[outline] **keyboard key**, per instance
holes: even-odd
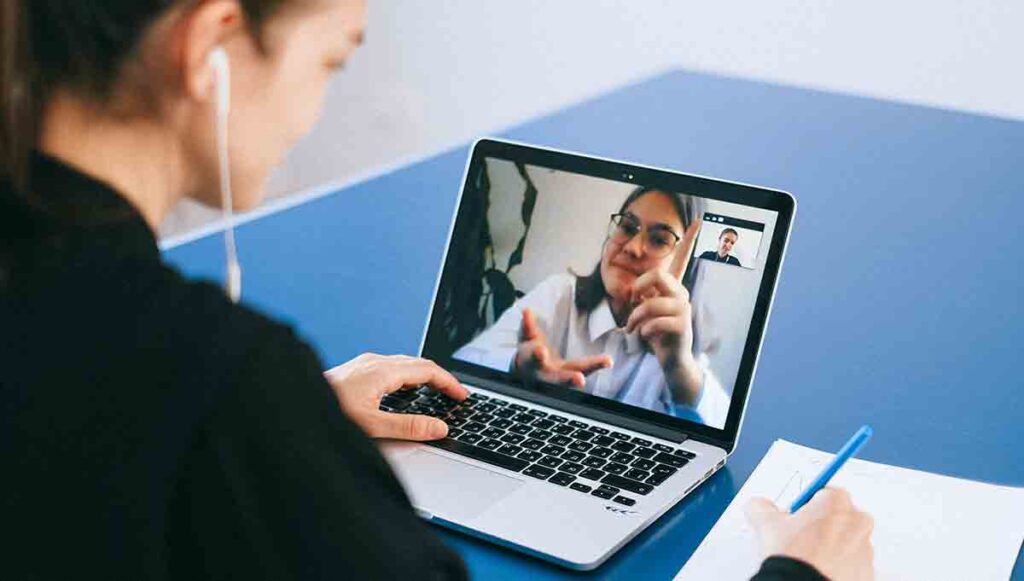
[[[498,449],[497,452],[511,456],[515,456],[524,450],[521,447],[513,444],[506,444]]]
[[[389,396],[385,396],[381,401],[381,403],[390,407],[397,410],[402,410],[406,408],[410,405],[408,401],[395,397]]]
[[[542,453],[530,450],[525,450],[516,456],[529,462],[534,462],[538,459],[542,457]]]
[[[641,495],[647,495],[654,489],[651,485],[636,481],[614,474],[608,474],[602,479],[602,483],[617,487]]]
[[[555,473],[553,469],[547,468],[534,464],[525,469],[522,473],[529,476],[540,479],[545,480]]]
[[[568,447],[573,450],[584,452],[586,452],[594,446],[591,443],[582,441],[576,441],[571,443],[570,443]]]
[[[614,462],[625,464],[630,464],[636,458],[631,455],[624,452],[619,452],[613,455],[609,458]]]
[[[599,435],[592,440],[593,443],[599,446],[606,447],[610,445],[615,442],[615,439],[605,435]]]
[[[589,456],[582,462],[587,466],[595,468],[601,468],[606,464],[606,460],[593,456]]]
[[[637,447],[636,445],[628,442],[620,441],[615,443],[610,447],[616,450],[622,452],[630,452]]]
[[[571,462],[578,462],[584,459],[585,455],[584,453],[572,450],[568,450],[562,454],[561,458]]]
[[[628,466],[621,464],[612,462],[603,467],[604,470],[610,473],[616,474],[620,474],[628,470]]]
[[[515,416],[517,413],[516,411],[506,408],[495,410],[494,415],[500,418],[507,419]]]
[[[419,393],[417,391],[409,389],[405,389],[389,394],[389,397],[400,399],[407,402],[411,401],[419,397]]]
[[[521,443],[523,447],[529,450],[538,450],[544,446],[544,444],[542,441],[534,439],[529,439]]]
[[[616,496],[613,500],[618,503],[622,504],[626,506],[633,506],[637,502],[633,499],[619,495],[621,496]]]
[[[493,399],[489,402],[494,406],[503,407],[508,405],[508,402],[501,400],[497,399]]]
[[[526,410],[527,409],[525,406],[518,404],[513,403],[508,405],[508,408],[513,410],[521,412]]]
[[[580,429],[571,435],[578,440],[587,441],[594,437],[595,433],[585,430]]]
[[[577,430],[571,426],[564,424],[560,424],[562,425],[557,425],[552,428],[552,431],[558,434],[563,435],[567,435],[572,433]]]
[[[657,462],[667,464],[676,468],[680,468],[684,466],[688,463],[688,459],[684,457],[662,453],[660,453],[653,459]]]
[[[505,433],[504,431],[493,427],[489,427],[479,433],[486,438],[491,438],[496,439],[501,438]]]
[[[647,479],[650,475],[650,473],[646,471],[634,468],[632,468],[623,474],[624,477],[640,482],[642,482]]]
[[[600,458],[608,458],[613,454],[613,450],[609,448],[602,447],[598,447],[590,451],[591,456],[596,456]]]
[[[689,460],[696,458],[696,454],[682,449],[676,449],[673,453],[674,455],[681,456]]]
[[[482,401],[486,401],[490,399],[489,397],[485,395],[478,392],[474,392],[469,395],[468,399]]]
[[[470,422],[463,427],[464,431],[474,432],[478,432],[483,430],[487,427],[485,425],[478,422]]]
[[[555,425],[555,422],[548,419],[542,419],[535,421],[532,425],[533,428],[541,430],[545,430]]]
[[[543,448],[540,451],[545,454],[550,455],[559,455],[563,453],[565,449],[561,447],[553,445],[548,445]]]
[[[626,440],[628,441],[631,437],[627,434],[620,432],[612,432],[610,435],[614,438],[620,440]]]
[[[605,491],[600,488],[594,490],[591,494],[600,498],[607,499],[612,499],[616,494],[612,492]]]
[[[509,428],[509,432],[510,431],[514,433],[523,435],[531,433],[534,429],[529,426],[521,423],[519,423]]]
[[[589,428],[588,424],[576,420],[572,420],[568,422],[568,425],[572,426],[576,428]]]
[[[514,444],[518,444],[523,441],[525,437],[521,435],[509,433],[510,434],[506,434],[499,439],[504,442]]]
[[[554,422],[559,423],[565,423],[568,421],[567,418],[558,415],[552,414],[548,416],[548,419]]]
[[[566,436],[561,435],[557,435],[547,440],[552,444],[559,446],[566,446],[572,443],[572,439]]]
[[[453,416],[463,418],[468,418],[474,414],[473,410],[468,409],[464,408],[460,408],[453,411],[452,414]],[[483,419],[479,419],[475,420],[484,423],[488,420]]]
[[[488,413],[478,413],[473,416],[473,420],[479,422],[484,423],[488,423],[494,420],[494,416]]]
[[[663,464],[656,464],[652,470],[655,473],[674,474],[677,470],[676,468]]]
[[[560,486],[566,486],[576,480],[576,477],[570,474],[563,472],[558,472],[548,479],[548,481]]]
[[[656,462],[642,458],[639,458],[630,465],[634,468],[642,470],[649,471],[654,468],[657,464]]]
[[[502,443],[498,440],[494,439],[486,439],[478,445],[486,450],[496,450],[501,447]]]
[[[448,433],[447,437],[452,438],[456,438],[465,432],[459,428],[455,427],[450,427]]]
[[[607,492],[610,492],[617,495],[620,491],[620,489],[614,486],[607,484],[603,483],[598,486],[598,488]]]
[[[657,486],[661,484],[670,477],[673,475],[670,473],[661,473],[655,472],[649,477],[645,481],[645,482],[654,486]]]
[[[598,481],[605,476],[605,472],[604,471],[592,468],[589,468],[580,473],[580,477],[589,479],[590,480]]]
[[[534,416],[528,413],[519,413],[511,419],[517,422],[525,424],[529,424],[536,420],[536,416]]]
[[[429,445],[490,464],[498,466],[518,473],[529,465],[527,461],[520,459],[510,457],[478,447],[468,444],[462,441],[458,441],[445,438],[445,439],[428,442]]]
[[[584,493],[589,493],[592,489],[591,487],[584,484],[577,482],[572,483],[568,486],[574,490]]]
[[[590,426],[588,429],[591,431],[597,433],[595,434],[605,435],[609,433],[609,430],[605,428],[597,426]]]
[[[662,452],[669,453],[673,453],[673,449],[669,446],[663,444],[655,443],[653,446],[655,450]]]
[[[633,454],[639,457],[647,459],[654,457],[658,452],[651,448],[643,447],[639,447],[633,451]]]
[[[454,417],[450,417],[444,420],[450,426],[458,427],[462,426],[467,423],[468,420],[461,418]]]
[[[531,409],[527,410],[527,413],[542,418],[546,417],[548,415],[547,413],[537,409]]]
[[[537,462],[539,465],[551,468],[555,468],[562,464],[563,460],[559,458],[552,456],[546,456]]]
[[[545,430],[534,430],[529,434],[531,438],[539,440],[546,440],[552,436],[554,436],[552,432]]]
[[[471,444],[475,444],[484,438],[480,434],[468,432],[469,433],[463,433],[458,439],[463,442]]]
[[[572,474],[577,474],[584,469],[583,465],[571,461],[563,464],[559,467],[559,470],[565,472]]]
[[[489,423],[491,426],[502,429],[506,429],[515,424],[510,419],[498,418]]]
[[[490,403],[483,403],[485,404],[480,404],[474,407],[478,413],[483,413],[490,414],[494,412],[497,408],[494,404]]]
[[[636,444],[641,446],[648,447],[652,445],[651,441],[641,438],[637,437],[633,437],[631,441]]]

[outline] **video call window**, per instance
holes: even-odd
[[[701,259],[751,269],[755,268],[764,230],[764,224],[732,217],[709,213],[705,213],[703,219],[704,223],[696,245],[695,255]]]
[[[763,272],[757,256],[763,235],[772,236],[775,212],[691,195],[489,157],[468,182],[437,298],[443,309],[431,322],[435,353],[450,353],[454,359],[573,390],[721,429],[725,423]],[[664,315],[652,308],[639,313],[636,327],[628,324],[646,299],[689,301],[693,313],[684,326],[651,324],[645,336],[640,327]],[[721,248],[717,243],[728,227],[737,233],[726,254],[742,268],[720,268],[699,255]],[[679,284],[654,285],[649,274],[656,269],[671,275]],[[687,233],[700,230],[692,246],[683,242]],[[687,353],[670,351],[689,344]]]

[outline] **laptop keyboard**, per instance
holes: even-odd
[[[636,504],[636,499],[622,493],[626,492],[641,496],[646,495],[697,456],[692,452],[568,418],[495,397],[474,393],[464,402],[458,402],[426,387],[396,392],[383,398],[380,409],[395,413],[418,413],[443,419],[449,426],[448,438],[425,443],[432,446],[574,490],[629,506]]]

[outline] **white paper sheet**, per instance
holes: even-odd
[[[875,519],[873,538],[876,573],[878,581],[899,580],[1005,580],[1009,578],[1024,537],[1024,489],[999,486],[943,476],[860,460],[852,458],[829,483],[849,490],[857,507],[870,513]],[[758,570],[761,559],[754,534],[744,515],[744,507],[748,499],[758,495],[769,498],[785,509],[834,455],[778,439],[773,445],[715,526],[677,576],[677,580],[746,580]]]

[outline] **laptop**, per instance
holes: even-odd
[[[429,443],[386,441],[381,446],[420,515],[427,520],[572,569],[594,569],[725,465],[737,442],[795,210],[795,199],[781,191],[495,139],[482,139],[472,148],[420,352],[453,373],[472,394],[461,403],[422,387],[386,395],[380,408],[394,413],[422,413],[445,419],[450,429],[447,439]]]

